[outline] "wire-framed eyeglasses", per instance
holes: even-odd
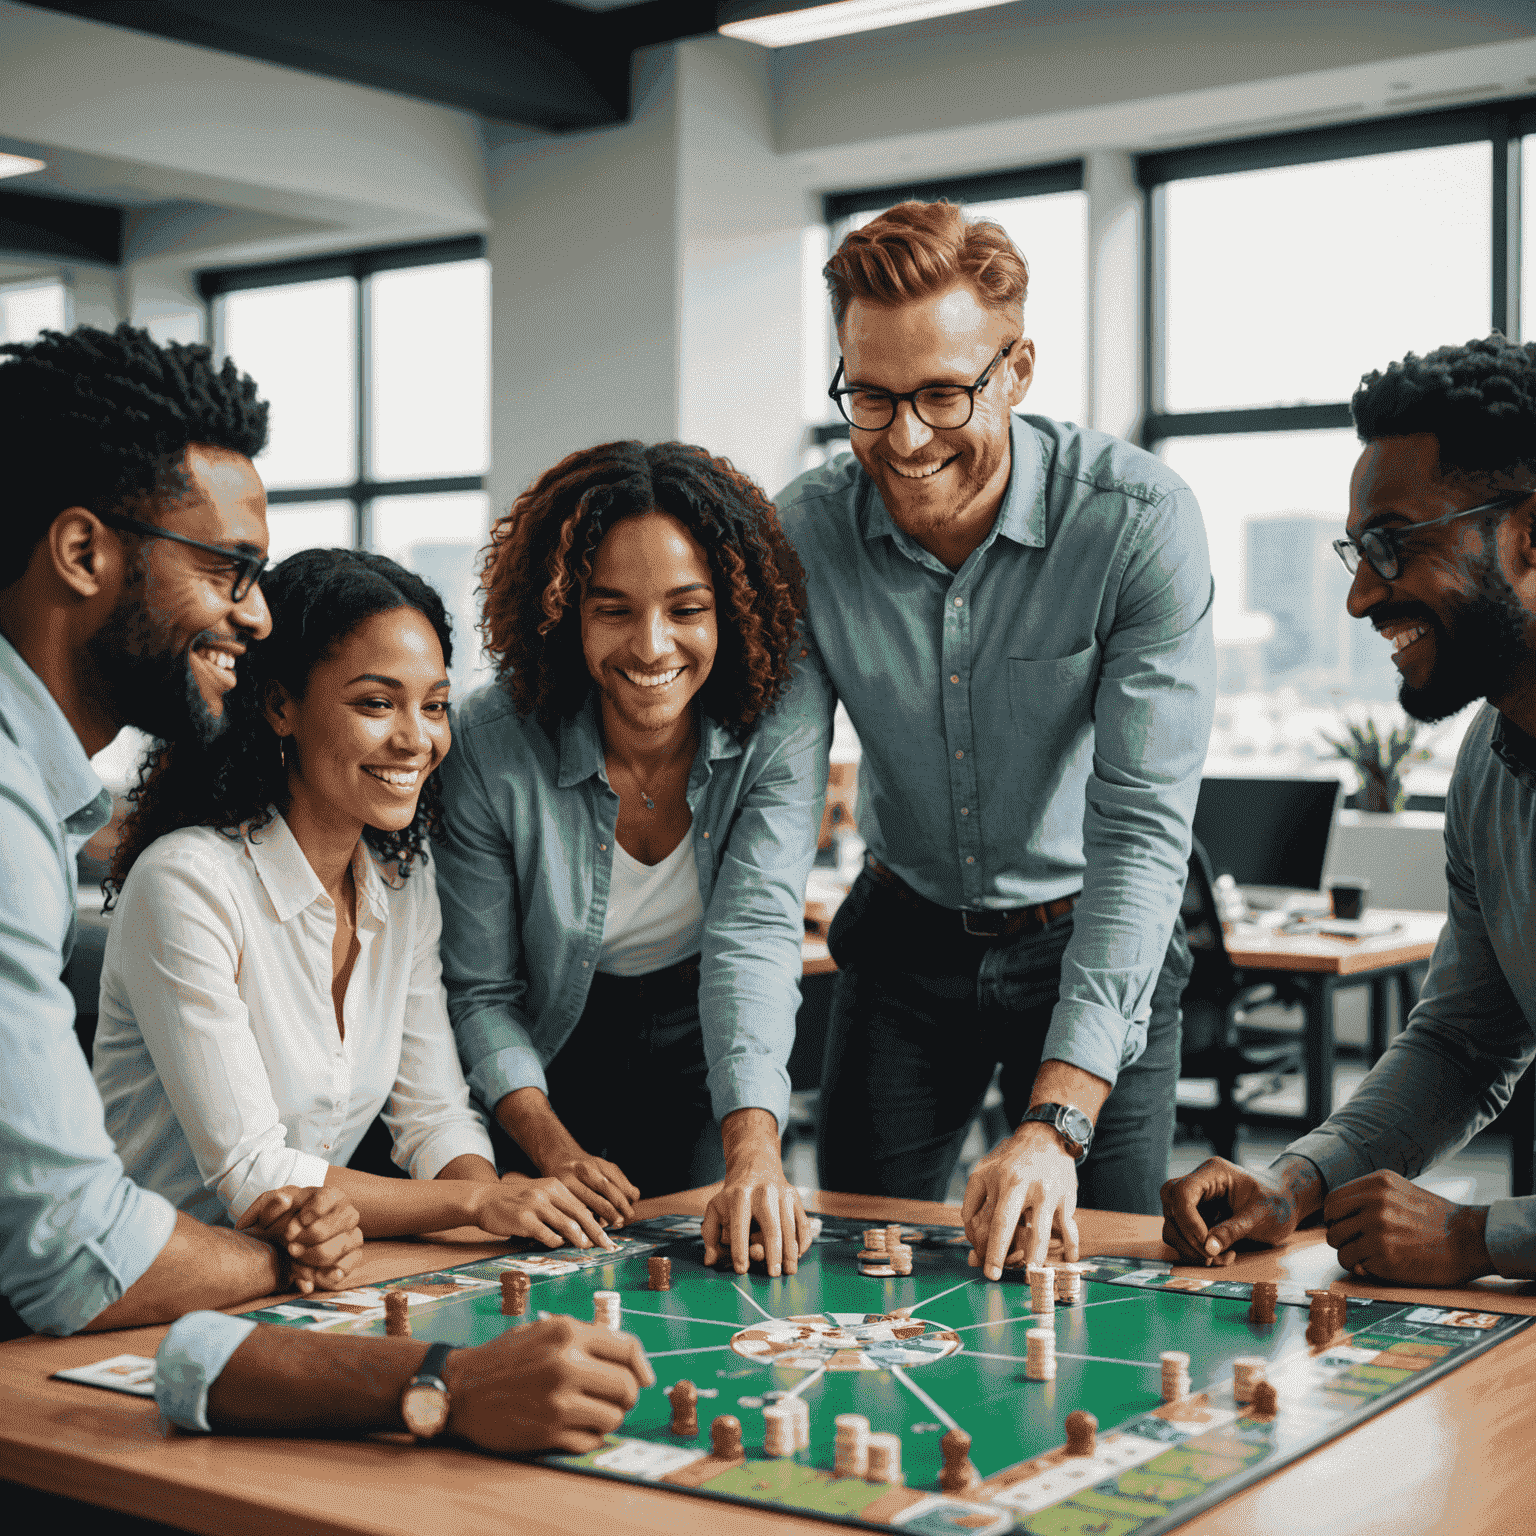
[[[1373,528],[1362,533],[1358,539],[1344,538],[1333,541],[1332,546],[1351,575],[1357,572],[1362,555],[1379,577],[1387,581],[1394,580],[1401,572],[1404,553],[1411,535],[1477,514],[1517,505],[1529,497],[1530,492],[1513,492],[1484,503],[1429,521],[1389,529]]]
[[[149,537],[168,539],[220,557],[234,568],[232,594],[232,601],[238,603],[244,600],[269,564],[269,557],[203,542],[118,513],[95,513],[99,520],[109,526]]]
[[[953,430],[967,425],[973,414],[976,394],[985,388],[996,369],[1022,338],[1016,338],[997,352],[979,377],[970,385],[933,385],[903,394],[865,386],[839,388],[839,382],[844,376],[844,364],[841,360],[827,393],[851,426],[864,431],[882,431],[893,422],[899,402],[908,402],[917,418],[926,425],[937,430]]]

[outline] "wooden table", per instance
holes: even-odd
[[[152,1402],[47,1379],[52,1371],[121,1353],[153,1354],[163,1328],[63,1339],[31,1337],[0,1346],[0,1478],[215,1536],[340,1536],[350,1532],[386,1536],[481,1536],[514,1528],[522,1536],[708,1533],[720,1527],[721,1509],[674,1493],[595,1479],[447,1447],[418,1448],[398,1436],[334,1441],[163,1433]],[[1287,1536],[1304,1527],[1311,1536],[1502,1535],[1531,1528],[1530,1448],[1536,1441],[1536,1332],[1534,1328],[1185,1525],[1187,1536]],[[1242,1256],[1229,1272],[1233,1279],[1286,1278],[1368,1296],[1411,1297],[1450,1306],[1475,1304],[1536,1316],[1536,1296],[1475,1287],[1461,1292],[1408,1292],[1364,1286],[1345,1278],[1318,1233],[1309,1231],[1279,1249]],[[505,1251],[471,1232],[442,1234],[430,1242],[370,1242],[357,1278],[380,1280]],[[1085,1252],[1169,1259],[1157,1218],[1078,1212]],[[955,1207],[827,1193],[807,1202],[823,1213],[891,1220],[959,1223]],[[822,1522],[741,1506],[728,1514],[732,1536],[828,1536]],[[698,1190],[642,1203],[639,1214],[703,1210],[709,1191]]]

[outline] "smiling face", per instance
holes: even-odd
[[[1403,548],[1398,576],[1387,582],[1362,558],[1346,601],[1351,616],[1367,619],[1393,647],[1393,659],[1402,676],[1399,700],[1408,714],[1425,721],[1441,720],[1480,696],[1497,701],[1509,690],[1516,671],[1530,660],[1526,629],[1531,615],[1505,571],[1500,547],[1523,538],[1524,508],[1455,521],[1412,537]],[[1417,434],[1368,444],[1352,476],[1348,533],[1355,538],[1370,528],[1400,531],[1488,500],[1497,492],[1439,476],[1439,441],[1431,434]]]
[[[680,521],[660,511],[624,518],[605,535],[597,549],[581,605],[582,647],[588,669],[600,692],[604,722],[610,737],[615,723],[641,733],[659,732],[679,721],[710,674],[719,644],[713,579],[706,553]]]
[[[1034,343],[1021,339],[976,396],[973,416],[964,427],[939,431],[920,422],[907,401],[899,404],[892,424],[882,431],[850,430],[853,453],[873,479],[894,522],[925,547],[968,520],[991,523],[1008,482],[1010,410],[1023,400],[1033,376]],[[848,307],[839,333],[847,383],[903,393],[934,385],[972,385],[1001,347],[1020,338],[1022,323],[1018,311],[986,309],[969,286],[963,284],[900,306],[876,306],[856,298]]]
[[[286,740],[292,808],[309,822],[334,828],[370,826],[385,832],[404,830],[413,821],[423,784],[450,748],[449,687],[441,644],[430,622],[416,608],[400,607],[363,620],[312,667],[303,699],[295,700],[280,689],[265,711],[270,726]]]
[[[271,630],[270,617],[258,583],[237,604],[232,597],[237,569],[217,555],[166,539],[143,537],[132,564],[132,572],[112,612],[86,644],[112,715],[167,741],[190,736],[207,741],[222,729],[224,695],[235,685],[239,656]],[[132,513],[170,532],[243,553],[266,553],[268,538],[264,487],[249,459],[228,450],[194,444],[187,449],[182,466],[188,489],[174,501]],[[131,543],[134,534],[110,535]]]

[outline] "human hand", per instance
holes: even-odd
[[[487,1344],[451,1352],[442,1371],[452,1402],[447,1432],[483,1449],[504,1454],[549,1450],[583,1453],[601,1444],[603,1436],[617,1429],[642,1390],[657,1380],[636,1337],[559,1316],[509,1329]]]
[[[1074,1217],[1077,1193],[1076,1164],[1052,1127],[1038,1122],[1024,1122],[1014,1135],[978,1160],[967,1183],[961,1215],[972,1247],[969,1264],[982,1267],[987,1279],[999,1280],[1005,1262],[1045,1263],[1052,1231],[1059,1231],[1067,1263],[1078,1259],[1079,1237]]]
[[[496,1183],[478,1183],[468,1186],[472,1223],[497,1236],[523,1236],[535,1238],[551,1249],[568,1245],[580,1248],[596,1247],[611,1251],[616,1248],[587,1206],[556,1177],[530,1179],[520,1174],[506,1174]]]
[[[771,1276],[797,1273],[799,1259],[811,1245],[810,1227],[799,1195],[783,1173],[776,1118],[764,1109],[742,1109],[729,1114],[721,1125],[727,1165],[725,1181],[706,1206],[702,1226],[705,1265],[713,1265],[719,1257],[722,1235],[728,1236],[733,1270],[744,1275],[757,1251],[750,1238],[754,1222],[760,1231],[761,1256]]]
[[[1337,1250],[1340,1264],[1358,1276],[1428,1286],[1457,1286],[1494,1270],[1484,1241],[1488,1207],[1459,1205],[1418,1187],[1395,1172],[1380,1170],[1355,1180],[1330,1193],[1323,1207],[1327,1242]]]
[[[584,1152],[577,1152],[545,1165],[543,1172],[560,1180],[573,1195],[596,1214],[602,1224],[617,1228],[633,1219],[633,1202],[641,1197],[641,1192],[614,1162]]]
[[[1210,1158],[1191,1173],[1165,1183],[1160,1192],[1165,1217],[1162,1240],[1189,1262],[1208,1266],[1230,1264],[1236,1258],[1231,1246],[1242,1237],[1273,1244],[1284,1240],[1322,1199],[1322,1180],[1315,1167],[1308,1159],[1293,1156],[1281,1159],[1272,1169],[1248,1170],[1221,1158]]]
[[[285,1186],[265,1192],[247,1209],[235,1226],[272,1245],[284,1258],[292,1283],[302,1294],[310,1294],[317,1288],[336,1290],[347,1288],[349,1272],[354,1268],[363,1242],[358,1211],[337,1189],[329,1186]]]

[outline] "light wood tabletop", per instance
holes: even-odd
[[[1446,920],[1445,913],[1403,910],[1371,909],[1369,917],[1396,921],[1399,925],[1393,932],[1357,939],[1316,934],[1295,934],[1247,923],[1232,924],[1226,931],[1227,949],[1233,964],[1241,968],[1271,971],[1322,972],[1337,975],[1354,975],[1428,960]]]
[[[827,1536],[823,1522],[747,1507],[722,1508],[681,1494],[582,1476],[449,1447],[419,1448],[400,1435],[338,1440],[190,1435],[162,1429],[153,1402],[48,1379],[53,1371],[122,1353],[153,1354],[164,1328],[60,1339],[31,1337],[0,1345],[0,1478],[215,1536],[337,1536],[376,1532],[378,1536],[480,1536],[514,1527],[523,1536],[708,1533],[727,1521],[735,1536]],[[1187,1536],[1358,1536],[1413,1533],[1500,1536],[1532,1529],[1536,1500],[1529,1472],[1536,1435],[1536,1328],[1473,1360],[1391,1409],[1186,1524]],[[1299,1234],[1282,1248],[1244,1255],[1226,1273],[1234,1279],[1276,1278],[1368,1295],[1536,1314],[1536,1297],[1497,1283],[1454,1292],[1384,1290],[1347,1280],[1317,1232]],[[366,1283],[505,1252],[473,1232],[369,1244],[357,1277]],[[1084,1253],[1171,1259],[1159,1240],[1160,1219],[1079,1211]],[[825,1193],[807,1203],[826,1214],[916,1222],[959,1223],[956,1207]],[[702,1212],[710,1191],[698,1190],[644,1202],[638,1213]]]

